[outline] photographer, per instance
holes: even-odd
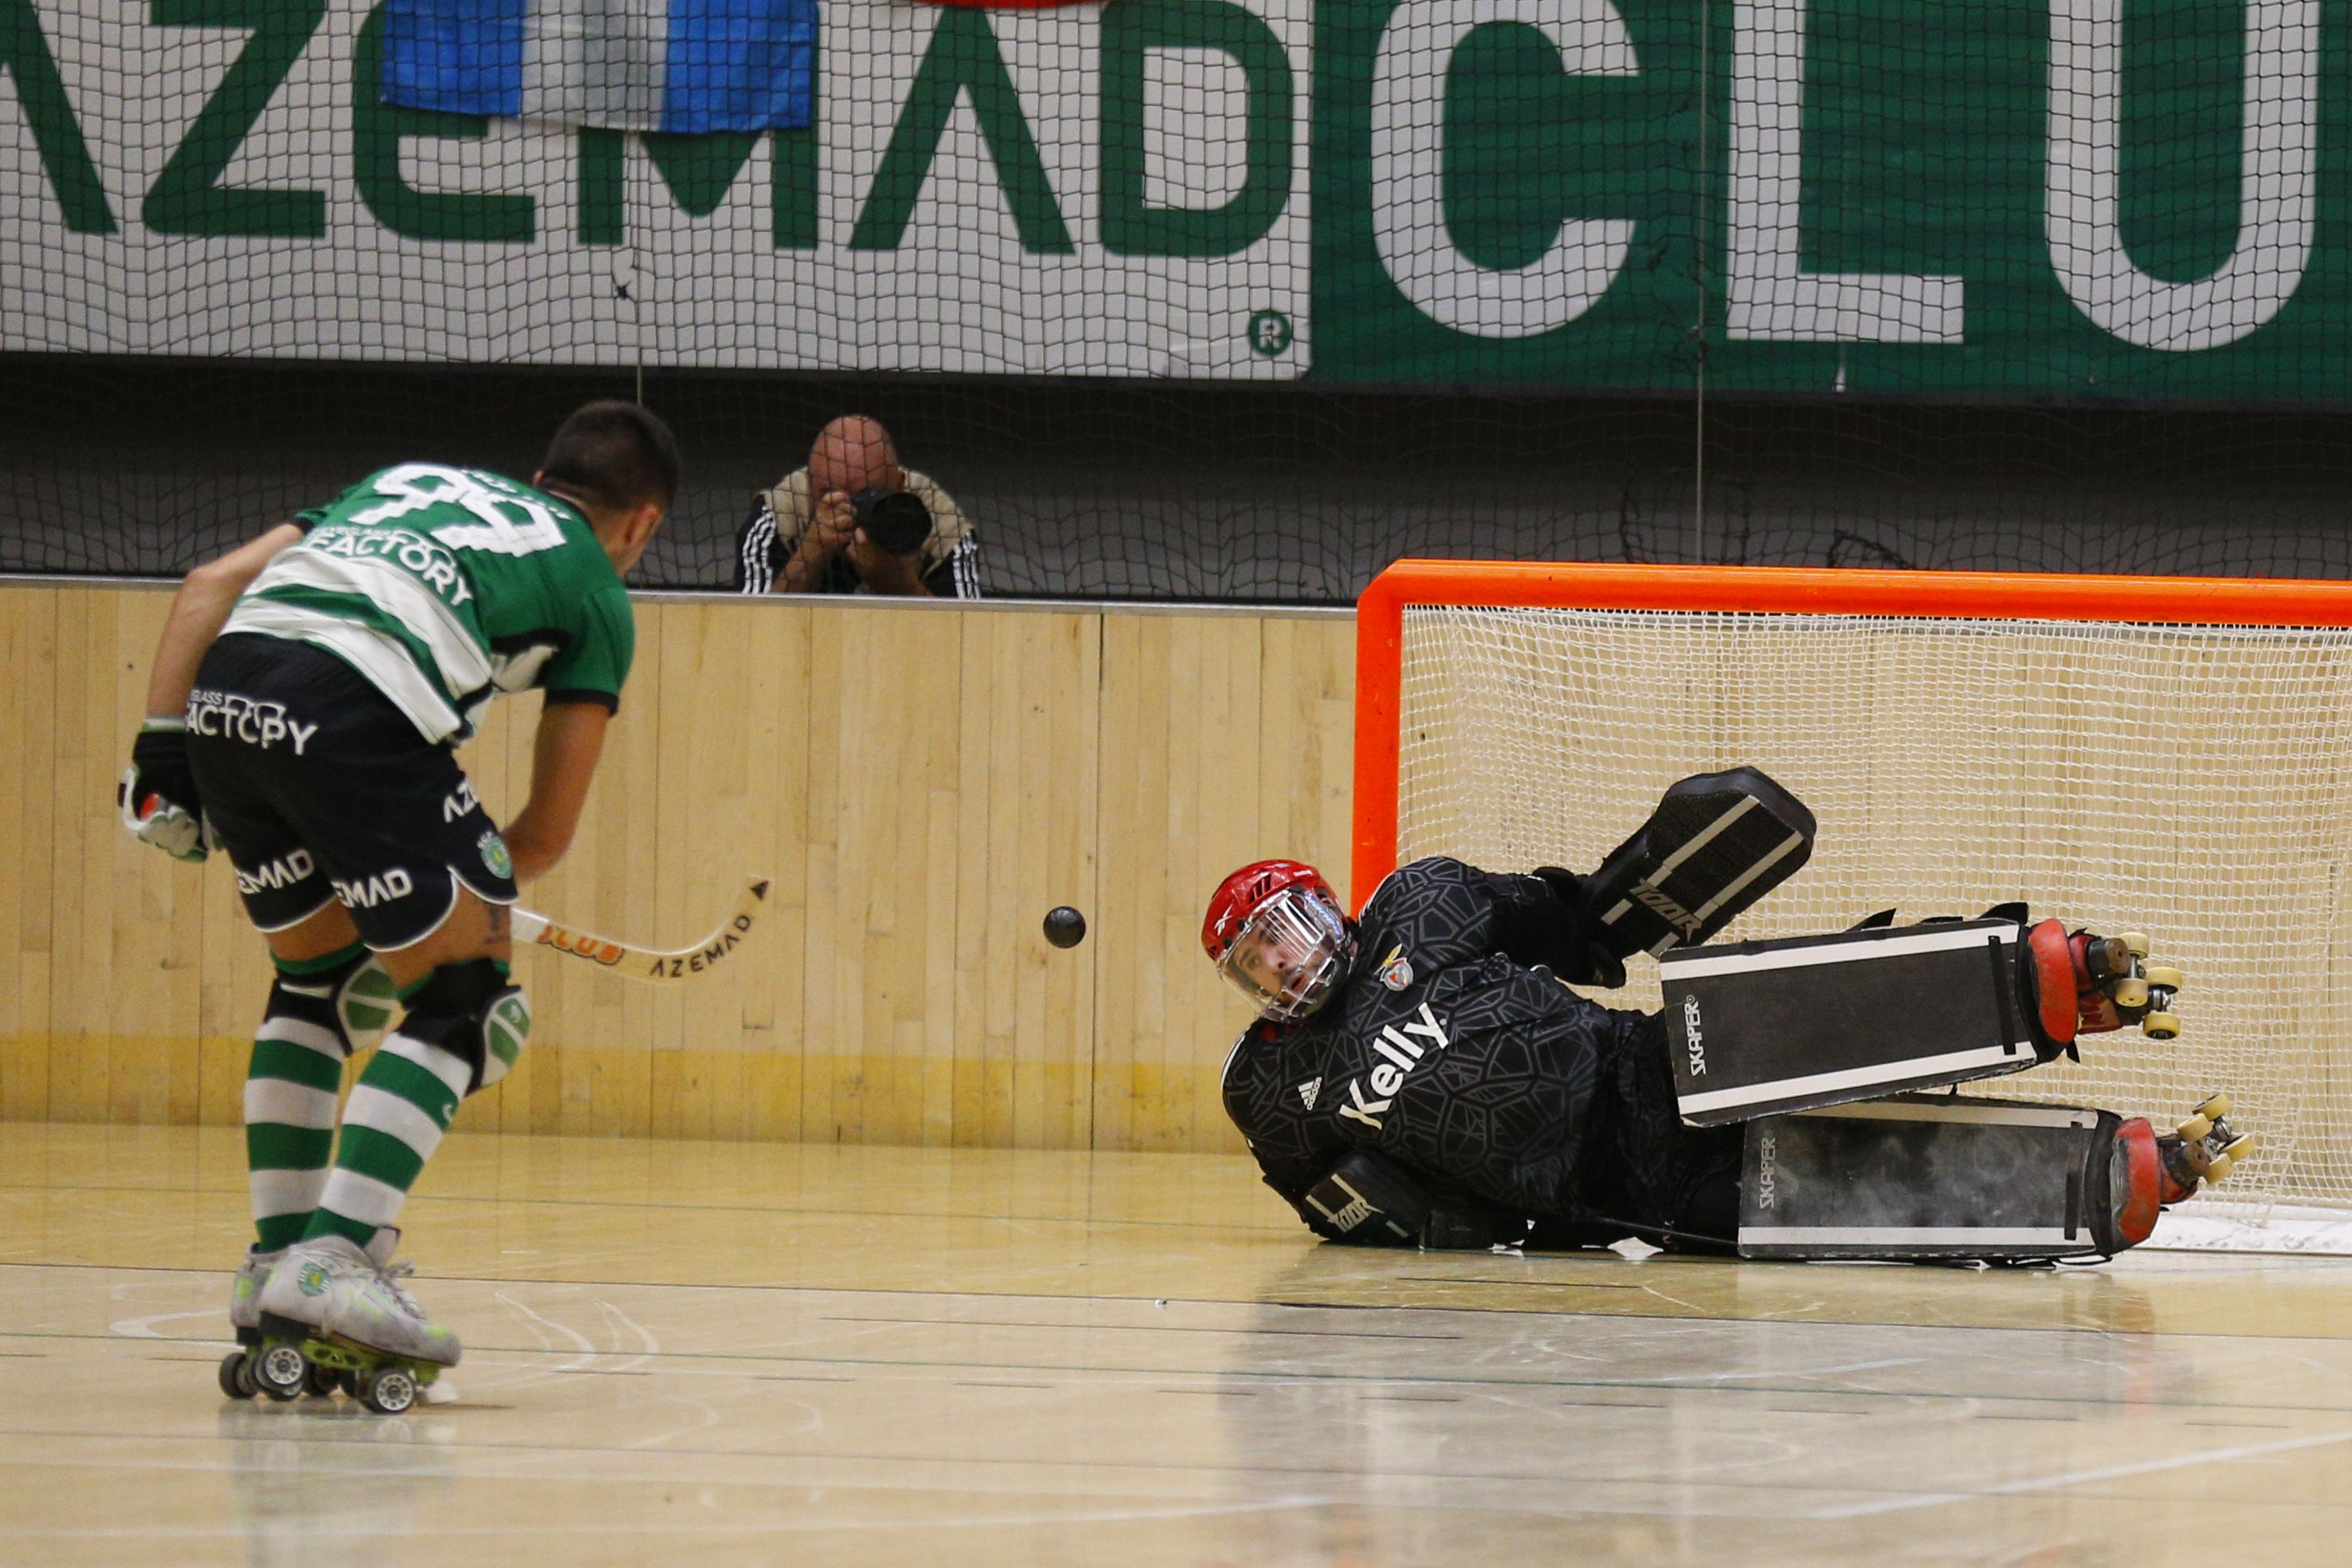
[[[831,420],[817,435],[806,466],[755,497],[754,509],[738,539],[738,591],[745,593],[848,593],[978,598],[975,539],[951,497],[928,477],[902,468],[887,430],[876,419],[852,414]]]

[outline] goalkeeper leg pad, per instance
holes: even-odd
[[[423,985],[407,998],[408,1014],[401,1034],[436,1047],[467,1063],[473,1072],[468,1094],[499,1082],[513,1066],[529,1037],[531,1016],[522,990],[510,984],[503,967],[486,958],[436,966]]]
[[[2022,1262],[2113,1256],[2147,1237],[2168,1190],[2158,1140],[2146,1121],[2096,1110],[1989,1100],[1912,1096],[1752,1121],[1746,1129],[1738,1249],[1746,1258]]]
[[[1815,818],[1801,802],[1757,769],[1744,767],[1685,779],[1669,787],[1649,821],[1609,855],[1591,879],[1589,897],[1601,921],[1603,943],[1620,959],[1642,951],[1656,954],[1704,942],[1807,862],[1815,837]]]
[[[2037,995],[2021,921],[1999,917],[1673,952],[1659,962],[1666,1031],[1678,1112],[1692,1125],[1715,1125],[2018,1071],[2057,1052],[2039,1028]],[[2071,1019],[2074,1005],[2071,983],[2063,1005]]]

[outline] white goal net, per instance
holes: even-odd
[[[2075,926],[2149,932],[2154,958],[2186,969],[2179,1039],[2161,1044],[2131,1030],[2084,1037],[2082,1057],[1980,1088],[2146,1113],[2165,1131],[2210,1089],[2226,1089],[2262,1149],[2217,1194],[2239,1205],[2352,1205],[2352,977],[2346,879],[2352,833],[2352,631],[1874,616],[1406,606],[1398,657],[1397,860],[1442,852],[1499,869],[1557,864],[1589,872],[1679,777],[1744,763],[1761,767],[1817,813],[1820,836],[1811,864],[1726,931],[1723,941],[1834,931],[1890,905],[1906,921],[2020,899]],[[1640,960],[1625,996],[1655,1006],[1655,965]]]

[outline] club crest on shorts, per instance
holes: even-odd
[[[1395,992],[1402,992],[1413,983],[1414,970],[1408,957],[1404,956],[1401,943],[1383,960],[1378,977],[1386,987]]]
[[[512,876],[513,866],[510,856],[500,836],[494,828],[485,832],[478,841],[478,847],[483,862],[492,874],[501,879],[509,879]]]

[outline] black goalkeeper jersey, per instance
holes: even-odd
[[[1349,1147],[1376,1151],[1445,1190],[1517,1214],[1579,1218],[1599,1214],[1664,1224],[1696,1154],[1716,1164],[1724,1139],[1684,1129],[1673,1112],[1663,1028],[1656,1016],[1607,1008],[1580,995],[1555,976],[1554,965],[1580,974],[1588,921],[1575,880],[1563,872],[1528,876],[1489,873],[1449,858],[1431,858],[1398,868],[1378,887],[1357,922],[1357,950],[1341,991],[1309,1018],[1292,1025],[1256,1024],[1239,1040],[1223,1070],[1223,1102],[1274,1186],[1295,1203]],[[1613,1168],[1631,1162],[1632,1181]]]

